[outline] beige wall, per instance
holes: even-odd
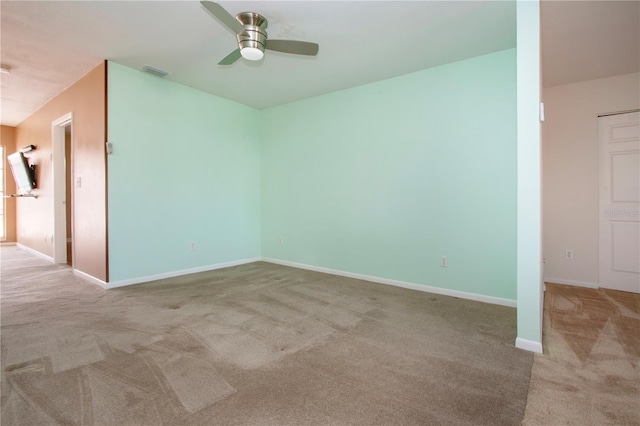
[[[542,91],[545,105],[545,120],[543,128],[543,251],[545,259],[544,270],[545,281],[577,285],[598,286],[598,217],[599,187],[598,134],[597,119],[598,114],[635,109],[640,107],[640,73],[546,88]],[[565,259],[565,249],[574,250],[574,260]]]
[[[108,280],[106,216],[106,159],[104,146],[106,139],[106,66],[103,62],[93,70],[16,127],[16,146],[25,146],[31,144],[38,146],[29,159],[36,160],[38,187],[34,192],[39,198],[17,200],[17,220],[18,242],[49,256],[53,256],[53,243],[51,239],[54,230],[53,205],[51,123],[69,112],[73,114],[72,132],[73,154],[73,179],[81,178],[81,188],[75,187],[73,204],[75,259],[74,268],[104,281]]]
[[[5,206],[5,221],[6,226],[5,233],[5,242],[16,242],[16,199],[10,198],[4,200]],[[17,152],[15,140],[15,128],[7,126],[0,126],[0,145],[5,146],[5,156]],[[6,158],[2,160],[5,161],[4,169],[5,173],[5,194],[14,194],[16,190],[15,182],[8,164]]]

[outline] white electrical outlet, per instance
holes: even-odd
[[[196,243],[192,241],[190,244],[190,251],[196,251]]]
[[[448,265],[448,258],[445,256],[441,256],[440,263],[440,267],[447,267]]]
[[[280,245],[284,245],[284,239],[281,235],[278,239],[278,244]]]
[[[566,249],[565,252],[565,259],[566,259],[570,260],[574,258],[574,254],[573,250],[569,249]]]

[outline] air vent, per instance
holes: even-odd
[[[147,65],[146,65],[141,69],[146,72],[162,78],[163,78],[170,74],[169,72],[160,69]]]

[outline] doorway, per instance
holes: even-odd
[[[599,260],[599,287],[629,292],[640,293],[640,111],[598,117],[600,159]]]
[[[52,122],[52,146],[53,180],[54,244],[53,257],[55,263],[67,264],[73,267],[74,263],[73,230],[73,169],[72,165],[73,159],[73,131],[72,114],[69,113]]]
[[[71,207],[73,204],[72,180],[71,155],[72,151],[71,124],[69,124],[64,127],[65,131],[65,207],[66,229],[66,249],[67,263],[69,266],[73,266],[72,224],[72,211]]]

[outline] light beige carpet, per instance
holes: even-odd
[[[258,263],[107,291],[72,275],[67,267],[52,265],[14,247],[2,247],[1,324],[2,376],[1,425],[81,424],[86,425],[330,425],[519,425],[523,419],[533,355],[515,348],[515,309],[397,288],[264,263]]]
[[[524,425],[636,425],[640,425],[640,295],[636,294],[601,289],[597,290],[560,285],[546,284],[543,339],[545,351],[544,355],[535,354],[529,397]]]

